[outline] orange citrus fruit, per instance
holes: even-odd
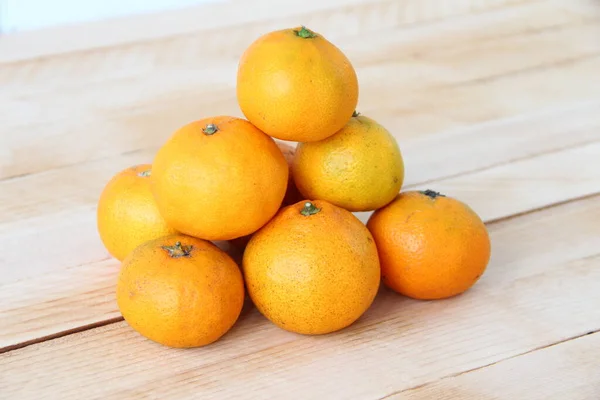
[[[167,223],[160,214],[150,189],[151,165],[145,164],[131,167],[121,171],[111,178],[104,188],[99,199],[97,210],[97,228],[102,242],[111,255],[121,261],[137,246],[147,241],[163,236],[176,233]]]
[[[243,256],[243,270],[249,295],[260,312],[271,321],[283,329],[302,334],[324,334],[339,330],[352,324],[368,309],[375,297],[380,283],[380,269],[376,246],[371,235],[364,225],[350,212],[321,200],[300,202],[282,209],[271,221],[252,236]]]
[[[291,166],[295,153],[295,147],[283,142],[276,142],[282,152],[287,162],[289,167],[288,184],[285,196],[282,202],[282,207],[294,204],[303,199],[295,184],[291,170]],[[239,249],[245,248],[252,235],[250,234],[231,240],[231,243]]]
[[[404,165],[402,155],[395,138],[382,126],[370,118],[355,114],[348,123],[339,131],[332,136],[318,142],[302,143],[298,144],[292,168],[294,180],[299,190],[305,198],[323,199],[351,211],[370,211],[384,206],[394,199],[401,188],[404,178]]]
[[[288,179],[288,166],[284,157],[274,140],[245,120],[233,117],[220,116],[192,122],[177,130],[159,150],[153,164],[152,188],[159,210],[169,224],[180,232],[208,240],[229,240],[252,233],[265,224],[278,210],[286,192]]]
[[[319,34],[303,27],[279,30],[265,34],[252,43],[244,53],[239,63],[237,78],[237,95],[239,106],[248,120],[270,136],[280,139],[301,142],[321,140],[333,134],[344,126],[351,116],[357,104],[358,98],[358,81],[354,68],[342,51]]]
[[[229,255],[208,241],[183,235],[172,235],[147,242],[137,247],[124,261],[119,275],[116,294],[118,306],[124,318],[131,327],[145,337],[161,344],[172,347],[197,347],[209,344],[219,339],[232,327],[238,318],[244,302],[244,284],[239,268]]]
[[[422,191],[410,191],[399,194],[395,200],[385,207],[374,212],[368,222],[367,226],[375,239],[380,257],[383,281],[385,285],[402,294],[417,299],[439,299],[454,296],[464,292],[472,286],[484,272],[490,259],[491,245],[487,229],[478,215],[467,205],[457,200],[430,190]]]

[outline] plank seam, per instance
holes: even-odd
[[[546,69],[550,69],[555,67],[576,64],[580,62],[600,58],[600,52],[596,52],[566,59],[559,60],[551,63],[543,63],[528,68],[511,71],[477,79],[460,82],[453,84],[434,86],[427,88],[427,92],[433,92],[462,87],[467,87],[478,84],[488,82],[492,82],[513,76],[526,75],[532,72],[542,71]],[[47,169],[43,171],[34,171],[0,178],[0,183],[16,179],[24,178],[32,175],[45,173],[75,166],[90,162],[98,162],[104,160],[115,158],[146,151],[156,151],[157,147],[144,147],[120,153],[98,158],[93,158],[83,161],[65,164]],[[393,108],[389,109],[386,109],[393,112]],[[592,142],[586,142],[582,144],[588,144]],[[473,171],[467,171],[468,174]]]
[[[485,365],[469,369],[456,373],[444,376],[434,381],[427,382],[413,387],[393,392],[376,400],[382,400],[387,399],[398,394],[421,389],[447,379],[451,379],[466,374],[486,368],[493,366],[500,363],[533,353],[534,352],[554,347],[589,335],[600,334],[600,328],[582,334],[573,336],[548,344],[536,347],[527,351],[492,362]]]
[[[124,320],[123,316],[119,316],[70,329],[22,342],[0,348],[0,354],[30,346],[36,344],[63,337],[112,324],[120,322]],[[576,197],[568,200],[552,203],[545,206],[532,209],[506,217],[494,219],[485,222],[487,226],[491,225],[527,215],[562,206],[571,203],[584,200],[598,196],[600,197],[600,191],[588,195]],[[393,393],[378,400],[380,400],[397,393]],[[445,377],[439,378],[444,379]],[[430,383],[425,383],[425,385]]]
[[[558,60],[552,62],[544,63],[516,70],[493,75],[488,77],[484,77],[440,86],[437,88],[450,88],[467,87],[484,83],[492,82],[503,79],[507,77],[511,77],[523,75],[526,75],[532,72],[537,72],[558,67],[568,66],[583,61],[593,60],[600,57],[600,52],[594,52],[575,57],[571,57]]]
[[[491,169],[508,165],[513,163],[525,161],[554,154],[585,147],[600,141],[600,139],[591,139],[559,148],[555,148],[542,151],[538,153],[534,153],[526,156],[512,158],[505,161],[494,163],[484,167],[468,170],[458,173],[448,175],[411,184],[403,188],[403,191],[409,189],[438,182],[486,171]]]
[[[599,141],[600,139],[591,139],[566,146],[533,153],[527,156],[514,158],[501,162],[492,164],[478,169],[467,170],[459,173],[419,182],[406,186],[407,188],[430,183],[483,171],[492,168],[551,154],[566,150],[571,150],[578,147],[583,147]],[[155,153],[160,148],[153,146],[152,147],[129,150],[121,153],[74,163],[66,164],[40,171],[36,171],[0,178],[0,183],[26,178],[30,176],[40,175],[86,164],[104,161],[145,152]],[[505,118],[501,118],[493,121],[495,122],[504,120],[509,121],[513,120],[517,117],[521,117],[523,115],[518,115]],[[492,121],[485,121],[470,127],[484,126]],[[533,114],[545,114],[547,110],[540,112],[524,114],[524,115]],[[600,53],[593,55],[600,58]]]
[[[31,345],[36,344],[55,339],[77,333],[101,327],[107,325],[120,322],[125,319],[121,316],[84,325],[74,328],[58,332],[48,335],[22,342],[0,348],[0,354],[2,354],[14,350],[30,346]]]
[[[68,56],[75,54],[82,54],[99,50],[104,51],[111,49],[121,49],[133,46],[146,45],[150,43],[175,40],[195,35],[203,34],[207,35],[212,33],[230,29],[234,27],[241,27],[255,24],[260,25],[273,20],[267,17],[263,17],[252,21],[246,21],[236,25],[225,25],[212,28],[205,30],[200,29],[184,32],[168,34],[164,36],[145,38],[132,39],[117,43],[96,44],[85,48],[75,48],[52,53],[26,57],[18,57],[12,60],[0,61],[0,66],[13,66],[21,63],[38,62],[43,62],[57,57]],[[506,1],[497,5],[492,5],[479,9],[471,7],[463,13],[446,15],[447,16],[428,18],[420,21],[408,22],[400,22],[394,25],[395,28],[402,27],[409,27],[424,24],[429,24],[470,15],[479,15],[520,6],[527,4],[541,3],[544,0],[504,0]],[[336,10],[335,8],[328,8],[320,10],[305,12],[299,12],[282,18],[295,18],[299,20],[310,16],[316,14],[330,13]],[[365,5],[375,6],[383,4],[394,4],[394,2],[382,0],[371,3],[366,3],[354,4],[345,8],[344,11],[352,8],[361,9],[365,8]],[[114,22],[113,18],[110,22]]]
[[[600,190],[586,195],[579,196],[569,199],[545,205],[546,206],[537,207],[510,215],[508,216],[490,219],[484,223],[489,226],[494,224],[501,223],[525,216],[526,215],[531,214],[558,207],[571,203],[591,199],[600,195]]]

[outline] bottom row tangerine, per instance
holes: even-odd
[[[126,321],[139,333],[156,342],[173,347],[195,347],[207,345],[221,338],[238,320],[244,301],[244,281],[250,298],[262,314],[276,325],[289,331],[309,335],[330,333],[345,328],[360,318],[371,305],[378,291],[381,278],[385,285],[404,295],[419,299],[439,299],[454,296],[468,290],[485,271],[490,255],[490,240],[485,226],[477,214],[462,202],[429,190],[401,193],[388,205],[374,212],[366,226],[351,212],[322,200],[304,201],[282,208],[270,222],[253,234],[244,252],[242,271],[228,254],[208,241],[180,234],[166,236],[140,245],[124,260],[117,285],[117,303]]]

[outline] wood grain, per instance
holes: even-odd
[[[40,233],[36,230],[28,236],[24,233],[16,237],[7,233],[0,242],[5,246],[4,256],[8,261],[7,265],[25,265],[30,255],[19,248],[19,243],[38,242],[38,251],[43,251],[42,245],[47,246],[48,257],[40,258],[37,264],[30,264],[11,274],[22,280],[3,286],[0,295],[0,324],[7,327],[0,334],[0,347],[10,347],[33,340],[77,328],[78,326],[101,322],[119,317],[119,313],[114,302],[114,288],[118,266],[117,262],[91,262],[77,268],[68,268],[67,256],[83,259],[91,254],[63,251],[61,243],[82,243],[89,247],[96,247],[100,260],[105,251],[98,239],[94,220],[85,222],[59,213],[69,222],[59,225],[56,218],[51,218],[48,227],[64,226],[64,230],[68,232],[74,220],[77,224],[84,223],[88,233],[79,229],[71,233],[69,238],[51,235],[42,241],[33,237]],[[414,186],[420,189],[431,188],[465,201],[486,221],[494,220],[561,202],[598,193],[600,186],[600,142],[593,143],[501,165],[471,173]],[[78,213],[82,219],[90,214],[89,210],[83,209]],[[27,296],[22,296],[31,286],[38,289]],[[370,213],[358,213],[359,217],[365,222]],[[576,174],[580,178],[576,180],[569,179]]]
[[[339,8],[332,14],[321,13],[309,14],[306,23],[324,29],[355,63],[361,84],[360,109],[406,135],[422,134],[537,110],[569,100],[586,98],[598,92],[597,80],[590,79],[585,85],[574,85],[572,81],[592,76],[600,61],[593,57],[600,52],[598,41],[600,10],[595,13],[551,2],[530,1],[510,2],[498,8],[498,2],[489,2],[490,8],[472,6],[472,12],[422,26],[418,25],[400,29],[407,14],[398,8],[398,2],[389,0]],[[63,55],[1,67],[0,116],[4,122],[0,128],[1,141],[0,178],[17,176],[157,146],[175,129],[187,121],[211,114],[241,115],[235,100],[235,69],[241,53],[254,37],[286,21],[274,20],[270,22],[252,23],[193,35]],[[539,83],[528,69],[568,64],[550,69],[543,80],[545,84],[552,82],[553,97],[531,85]],[[423,16],[444,12],[413,1],[415,13],[423,6]],[[478,87],[460,87],[474,80]],[[501,81],[482,81],[502,76]],[[381,40],[382,48],[371,46]],[[381,23],[394,18],[388,25]]]
[[[0,182],[0,265],[8,270],[0,279],[0,285],[40,274],[109,258],[96,233],[95,207],[102,188],[114,173],[133,164],[151,162],[154,150],[135,153]],[[403,139],[402,134],[397,134],[406,162],[406,188],[420,184],[534,156],[599,140],[600,116],[600,101],[581,103],[535,113],[454,130],[442,131],[434,135]],[[35,243],[38,257],[32,261],[28,253],[23,251],[18,243]],[[594,159],[588,156],[572,165],[572,173],[582,163],[594,163]],[[63,243],[69,243],[70,250],[65,249]],[[583,193],[575,191],[574,198]],[[10,268],[20,264],[21,268]],[[505,199],[501,192],[499,199]]]
[[[0,355],[0,390],[8,396],[21,399],[34,398],[58,389],[64,399],[90,396],[108,398],[180,398],[193,395],[205,398],[260,398],[275,393],[285,393],[287,398],[377,398],[519,355],[535,349],[600,329],[600,293],[597,289],[600,239],[598,196],[496,223],[490,226],[493,248],[492,261],[481,281],[465,295],[439,302],[412,301],[385,290],[380,293],[374,305],[358,323],[339,333],[320,337],[306,337],[284,332],[266,321],[255,310],[247,309],[234,329],[220,341],[208,347],[194,350],[167,349],[143,339],[122,322],[34,345]]]
[[[600,333],[595,333],[537,350],[518,357],[499,362],[490,366],[448,378],[424,387],[399,393],[385,398],[399,400],[460,399],[467,400],[510,400],[522,398],[525,393],[528,400],[595,400],[600,392],[600,383],[598,361],[600,357]]]
[[[597,399],[600,394],[596,347],[600,320],[600,196],[600,10],[597,0],[281,0],[233,0],[196,8],[0,37],[0,321],[0,398],[42,398],[57,392],[63,398],[296,398],[521,399]],[[213,114],[241,115],[235,100],[235,71],[240,54],[250,42],[265,31],[304,24],[323,34],[346,52],[357,69],[360,83],[359,111],[383,123],[399,141],[406,162],[405,190],[431,188],[466,201],[487,221],[492,237],[492,261],[482,280],[467,294],[441,302],[413,302],[383,289],[369,312],[348,330],[322,337],[297,336],[276,328],[248,304],[239,322],[224,339],[209,347],[188,351],[167,349],[143,339],[120,320],[112,292],[119,266],[103,248],[95,229],[95,203],[105,183],[115,172],[134,164],[151,162],[156,150],[174,129],[190,120]],[[357,214],[365,221],[370,213]]]
[[[328,20],[329,26],[334,24],[337,32],[364,30],[366,26],[380,27],[384,24],[411,24],[428,22],[456,15],[473,13],[523,2],[518,0],[456,0],[450,5],[442,0],[305,0],[301,2],[290,0],[281,0],[274,3],[269,0],[253,0],[251,4],[244,0],[228,0],[223,2],[176,10],[164,11],[160,13],[98,22],[89,22],[82,26],[64,26],[45,30],[45,35],[23,32],[8,38],[0,37],[0,62],[12,62],[98,48],[114,48],[124,45],[183,36],[188,37],[218,30],[223,30],[254,23],[263,24],[265,30],[274,29],[271,25],[287,26],[291,23],[299,25],[298,19],[314,16]],[[351,15],[354,20],[352,24],[345,23],[343,15],[335,15],[341,10],[349,14],[358,9],[363,15]],[[382,8],[386,9],[391,3],[393,12],[379,13]]]
[[[370,75],[362,91],[364,97],[385,95],[389,92],[375,76],[405,76],[403,81],[393,81],[391,87],[412,87],[414,94],[410,101],[419,104],[414,113],[389,108],[381,99],[371,99],[382,108],[372,112],[388,124],[401,144],[407,165],[406,189],[434,184],[437,188],[473,204],[486,219],[494,219],[590,194],[598,187],[596,168],[581,181],[569,181],[562,192],[555,185],[562,179],[597,164],[593,142],[599,140],[600,102],[598,96],[576,102],[572,99],[598,93],[594,85],[573,86],[570,79],[558,80],[561,92],[552,96],[533,96],[540,91],[527,85],[537,84],[536,77],[557,73],[573,78],[569,65],[551,66],[557,60],[583,57],[583,66],[600,44],[590,38],[594,35],[593,13],[564,12],[536,2],[521,5],[410,28],[384,35],[378,53],[368,44],[374,42],[373,34],[357,38],[353,43],[363,56],[357,59]],[[8,347],[118,317],[111,297],[113,275],[107,275],[100,265],[116,265],[101,244],[95,228],[95,204],[105,182],[116,172],[130,165],[151,161],[156,147],[0,181],[0,265],[7,271],[0,279],[3,289],[3,319],[11,328],[0,334],[2,347]],[[129,121],[131,127],[153,129],[161,124],[151,118],[132,118],[114,108],[118,118]],[[556,50],[556,40],[564,40],[565,47],[575,36],[584,38],[560,53],[554,50],[528,52],[527,42],[539,49],[551,43]],[[427,70],[427,65],[436,67],[418,92],[416,71]],[[584,146],[534,161],[519,160],[576,146]],[[514,92],[527,91],[527,104],[531,111],[522,103],[513,107]],[[494,103],[476,100],[481,93],[497,93]],[[36,257],[32,259],[22,245],[35,242]],[[23,154],[31,154],[26,137],[15,136],[22,145]],[[100,135],[90,132],[99,142],[118,135],[117,131]],[[420,54],[409,63],[396,61],[418,50]],[[76,156],[87,157],[80,141],[75,141]],[[92,77],[84,75],[85,79],[70,81],[74,90]],[[529,189],[535,184],[548,193],[539,196]],[[497,62],[509,52],[519,61]],[[377,59],[376,54],[400,54],[390,59]],[[165,111],[157,112],[153,107],[154,118],[165,118]],[[483,55],[478,63],[466,63],[478,54]],[[26,296],[19,295],[32,287],[39,289]],[[102,90],[96,87],[92,94],[98,99]],[[122,83],[127,76],[121,76],[113,85]],[[435,115],[427,112],[435,102]],[[27,160],[37,163],[40,159],[27,156]],[[37,318],[26,317],[33,311],[37,313]],[[516,187],[507,190],[505,181]],[[108,72],[100,69],[96,78]],[[471,173],[492,167],[492,171]],[[444,47],[440,50],[440,30]],[[119,143],[115,148],[130,149]],[[501,166],[518,160],[514,166]],[[72,281],[78,273],[84,278]],[[55,289],[56,282],[61,282],[60,290]],[[149,66],[158,62],[146,60]],[[481,29],[491,25],[496,29]]]

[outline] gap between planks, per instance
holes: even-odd
[[[600,144],[591,144],[491,168],[482,170],[476,173],[438,181],[432,188],[457,197],[470,204],[487,221],[508,216],[554,203],[592,194],[596,191],[599,177],[595,175],[599,169],[588,167],[594,164]],[[82,269],[54,271],[46,275],[41,275],[41,282],[36,279],[19,282],[10,286],[4,286],[5,308],[4,317],[7,321],[16,319],[29,328],[26,331],[40,333],[39,329],[43,319],[33,323],[23,319],[29,313],[23,311],[34,306],[38,313],[43,310],[38,307],[49,300],[36,304],[26,302],[37,301],[36,297],[25,300],[14,294],[10,297],[8,293],[31,293],[35,296],[41,293],[59,302],[52,304],[52,309],[59,315],[66,312],[65,307],[73,307],[67,303],[62,305],[60,296],[70,291],[77,290],[69,280],[69,276],[75,273],[84,274],[79,276],[78,282],[86,281],[93,286],[106,284],[104,275],[112,276],[114,266],[88,265]],[[103,297],[87,299],[86,313],[79,315],[79,319],[107,308],[104,303],[109,301],[111,291],[104,291]],[[7,228],[7,232],[13,232],[2,240],[8,250],[12,248],[21,248],[18,243],[32,241],[24,236],[14,237],[14,229]],[[93,222],[87,229],[95,234],[82,239],[86,246],[102,247],[96,238]],[[45,236],[49,247],[61,249],[62,239],[58,242],[54,239],[55,235]],[[359,218],[365,221],[370,213],[358,213]],[[63,289],[56,293],[48,292],[50,286]],[[14,265],[32,261],[24,258],[21,263],[16,259]],[[580,174],[580,179],[572,181],[572,176]],[[49,222],[60,220],[62,214],[58,214],[58,219],[52,218]],[[580,171],[585,169],[592,172],[583,175]],[[85,297],[89,292],[85,291],[77,294]],[[83,324],[95,323],[84,318]],[[489,137],[482,137],[483,141],[490,143]],[[530,186],[537,186],[535,193],[531,191]],[[48,332],[38,336],[46,336],[56,332]],[[83,216],[89,215],[89,211],[83,210]],[[10,257],[10,252],[4,251],[5,257]],[[72,317],[72,313],[66,313],[63,317]],[[18,342],[25,342],[34,338],[30,337]],[[404,188],[416,189],[419,185]],[[567,179],[567,184],[561,183],[562,179]],[[12,335],[4,334],[5,340]],[[50,329],[50,325],[46,324],[44,329]],[[87,298],[83,297],[79,300],[85,302]],[[63,279],[54,283],[54,279]],[[524,181],[522,175],[528,177]],[[11,246],[11,240],[16,242]],[[48,257],[43,258],[47,263]]]
[[[520,357],[526,356],[538,351],[542,351],[557,346],[600,332],[600,328],[596,330],[576,335],[534,348],[530,349],[526,351],[503,358],[490,363],[452,374],[438,378],[437,380],[420,384],[420,385],[400,390],[379,398],[378,400],[401,398],[403,393],[414,391],[418,391],[422,389],[426,389],[437,382],[470,374]]]
[[[91,391],[106,398],[141,397],[150,395],[162,398],[183,396],[201,393],[219,398],[266,395],[290,388],[290,396],[298,398],[309,393],[316,398],[381,397],[398,390],[408,388],[503,359],[597,329],[599,297],[594,285],[599,269],[593,267],[599,260],[597,226],[594,221],[598,214],[597,197],[526,215],[513,221],[493,224],[490,229],[495,245],[489,270],[478,284],[464,295],[441,302],[412,302],[383,289],[373,307],[358,323],[341,332],[323,337],[304,337],[287,333],[271,325],[254,310],[245,312],[238,325],[222,340],[206,348],[187,351],[168,349],[143,339],[123,322],[84,332],[4,354],[0,366],[5,378],[3,388],[7,394],[20,394],[19,398],[29,398],[53,388],[60,389],[65,399],[82,396]],[[340,378],[353,384],[339,386]],[[37,386],[35,382],[44,382],[45,387]]]
[[[485,366],[447,376],[440,379],[382,397],[380,399],[426,400],[452,397],[463,400],[505,399],[512,400],[526,395],[529,400],[594,400],[600,392],[600,383],[594,373],[600,353],[600,331],[596,330],[495,362]],[[490,387],[480,383],[494,381],[494,385]],[[589,375],[590,381],[586,381],[582,375]],[[579,374],[572,374],[575,369]],[[561,363],[557,365],[557,357]],[[526,380],[526,384],[521,383]]]
[[[554,194],[555,198],[547,196],[542,204],[526,202],[527,185],[516,186],[514,197],[523,199],[523,203],[520,203],[498,214],[498,202],[491,201],[494,196],[494,191],[493,187],[496,181],[509,180],[511,175],[516,171],[522,173],[531,173],[535,171],[545,164],[552,165],[563,165],[564,163],[561,158],[569,159],[572,158],[579,161],[588,159],[584,157],[587,153],[592,155],[596,153],[596,148],[600,148],[600,143],[592,146],[586,146],[574,149],[574,152],[570,150],[559,152],[556,155],[551,153],[531,159],[522,160],[522,164],[517,163],[488,169],[484,169],[472,175],[476,177],[483,175],[482,177],[476,178],[468,174],[464,177],[457,177],[458,181],[458,187],[465,184],[472,186],[479,186],[478,181],[482,185],[491,185],[487,188],[481,185],[480,189],[483,194],[478,196],[481,198],[473,197],[473,203],[475,203],[475,209],[479,209],[485,221],[489,221],[509,219],[516,214],[523,215],[529,212],[544,209],[549,207],[553,204],[560,204],[567,203],[573,199],[577,199],[594,197],[595,191],[591,193],[581,192],[579,196],[570,196]],[[35,337],[18,343],[14,343],[2,347],[4,348],[13,349],[37,342]],[[457,190],[450,190],[454,185],[444,184],[443,178],[434,185],[436,190],[441,188],[444,191],[454,194]],[[555,192],[554,184],[550,183],[550,187],[539,189],[541,193],[550,190],[551,193]],[[59,335],[58,333],[52,332],[48,335],[44,335],[37,341],[45,341],[44,337]],[[364,222],[370,213],[357,213]],[[66,335],[78,327],[73,327],[64,331]],[[19,315],[26,312],[22,309],[17,307],[14,311],[19,310]],[[105,297],[113,293],[110,289],[104,293]],[[506,187],[501,190],[506,194],[510,189],[510,187]],[[527,184],[536,185],[535,178]],[[590,185],[591,188],[595,187],[593,178]],[[91,265],[90,268],[97,268],[102,266]],[[25,287],[17,283],[17,287],[21,287],[23,291]],[[418,187],[407,187],[405,190],[414,189]],[[92,324],[103,323],[94,320]],[[565,157],[563,153],[569,154],[569,157]],[[63,307],[69,305],[68,301]],[[585,184],[582,188],[587,188]],[[112,271],[108,269],[108,274]],[[88,292],[83,293],[85,296]],[[491,203],[490,207],[487,203]],[[464,196],[457,196],[461,198]]]
[[[26,347],[31,345],[36,344],[81,332],[88,330],[97,328],[111,324],[123,321],[125,319],[121,316],[99,321],[94,323],[89,324],[76,327],[69,330],[59,332],[46,336],[29,340],[25,342],[15,344],[0,348],[0,354],[8,352],[14,350]]]
[[[93,215],[97,199],[106,181],[118,170],[137,163],[150,161],[152,151],[146,151],[87,163],[56,171],[50,171],[21,178],[0,182],[0,249],[4,255],[0,265],[9,266],[9,272],[0,279],[5,283],[26,276],[32,272],[40,273],[61,267],[70,267],[106,258],[108,253],[99,245]],[[597,133],[600,128],[600,100],[569,103],[534,113],[529,113],[457,129],[444,130],[435,134],[406,138],[396,134],[405,157],[406,171],[405,189],[450,177],[454,179],[468,172],[479,172],[494,166],[499,168],[508,161],[522,164],[530,157],[590,143],[599,138]],[[33,240],[37,243],[37,252],[44,260],[32,260],[19,252],[20,243]],[[77,253],[66,253],[57,239],[79,248]],[[574,160],[585,168],[584,159]],[[24,265],[16,270],[11,265]],[[580,170],[572,167],[573,174]],[[555,174],[562,174],[558,168]]]
[[[31,100],[29,91],[38,84],[23,82],[25,86],[12,93],[19,101],[8,104],[5,128],[13,132],[5,149],[7,156],[2,176],[23,175],[29,172],[42,171],[57,166],[158,145],[179,121],[186,121],[196,117],[199,101],[205,113],[222,113],[237,109],[232,87],[233,61],[213,66],[203,79],[204,57],[182,57],[161,61],[157,48],[141,48],[142,55],[116,69],[112,60],[110,69],[95,78],[88,69],[105,63],[106,54],[98,54],[99,60],[72,59],[70,63],[54,65],[52,76],[39,82],[42,93]],[[410,134],[429,133],[442,129],[441,124],[460,126],[464,107],[469,109],[468,123],[501,117],[499,110],[489,117],[489,106],[480,101],[481,92],[493,90],[496,94],[494,101],[500,109],[521,93],[529,99],[541,89],[527,86],[537,82],[504,76],[502,84],[507,87],[516,86],[502,94],[490,81],[469,89],[449,86],[436,89],[436,85],[464,82],[568,58],[579,57],[581,64],[599,49],[597,41],[591,40],[598,28],[591,23],[595,17],[583,16],[572,10],[566,13],[551,3],[534,3],[525,15],[517,14],[480,20],[479,16],[463,21],[466,25],[445,25],[406,32],[391,32],[382,39],[383,54],[401,54],[395,64],[382,61],[382,67],[364,69],[359,66],[370,61],[380,47],[371,45],[378,38],[369,36],[345,39],[350,54],[357,64],[363,88],[360,104],[369,104],[367,111],[393,130],[397,127]],[[570,97],[575,90],[582,96],[593,89],[593,84],[579,85],[574,82],[564,85],[577,77],[563,67],[558,70],[570,77],[554,77],[557,87],[551,101],[546,95],[539,102],[555,102],[562,96]],[[175,57],[186,52],[189,42],[178,46],[172,44],[159,53]],[[20,126],[24,116],[33,112],[39,113],[38,123],[43,123],[43,129],[32,125]],[[394,121],[390,115],[398,114],[386,104],[413,108],[412,116],[401,110],[402,122]],[[530,27],[550,27],[557,23],[573,25],[556,32],[537,32]],[[137,73],[122,80],[109,79],[110,74],[124,70]],[[44,146],[45,154],[34,160],[28,155],[39,146]],[[381,76],[390,76],[394,89],[393,94],[388,85],[382,87]],[[80,131],[86,131],[90,137],[85,143],[79,140]],[[63,86],[58,76],[62,67],[66,72]],[[101,120],[90,114],[89,109],[101,112]],[[446,103],[449,98],[464,99],[458,103]],[[28,139],[34,132],[36,136],[36,147]],[[203,93],[210,101],[199,100],[197,93]],[[153,79],[158,73],[165,78],[159,82]],[[172,72],[177,65],[184,69],[177,74]],[[76,104],[66,100],[71,95],[78,100]],[[439,115],[419,115],[428,110]],[[397,95],[398,90],[405,92],[400,100]],[[556,74],[556,67],[544,74]],[[73,79],[83,80],[73,87]],[[419,51],[417,60],[410,54]],[[57,102],[56,89],[62,94]],[[69,116],[63,115],[65,109],[70,110]],[[15,115],[22,117],[11,122]],[[94,95],[86,99],[88,92]]]
[[[76,327],[63,331],[54,333],[49,335],[10,345],[0,348],[0,354],[10,351],[23,348],[31,345],[36,344],[92,329],[98,328],[107,325],[123,321],[123,316],[119,317],[115,317]],[[486,226],[487,226],[513,219],[522,217],[528,214],[534,213],[565,205],[569,203],[590,199],[596,197],[597,197],[600,202],[599,192],[597,193],[550,204],[545,206],[525,211],[508,216],[491,220],[486,222]],[[581,336],[577,336],[566,340],[570,340]],[[114,263],[118,263],[115,259]],[[522,354],[528,354],[526,352]]]
[[[472,204],[482,215],[488,221],[558,202],[565,201],[575,197],[588,196],[597,188],[598,177],[593,174],[599,170],[593,167],[591,175],[581,175],[586,170],[597,161],[598,145],[594,143],[575,148],[549,153],[533,158],[525,158],[520,161],[481,170],[476,173],[438,181],[435,187]],[[563,115],[557,112],[554,123],[550,117],[551,126],[536,128],[529,119],[517,120],[524,127],[544,130],[545,135],[539,138],[545,143],[556,134],[556,138],[572,138],[574,133],[583,128],[583,132],[590,130],[593,134],[597,129],[594,124],[588,124],[594,121],[596,106],[592,103],[591,107],[584,107],[585,112],[575,119],[572,114]],[[491,158],[500,155],[504,157],[512,155],[507,149],[498,145],[497,138],[501,138],[506,141],[505,145],[513,146],[526,154],[538,147],[534,146],[530,149],[524,148],[520,142],[513,143],[510,135],[506,136],[506,126],[500,125],[494,136],[481,136],[479,142],[466,140],[472,150],[477,150],[479,144],[491,147],[494,151],[479,158],[475,162],[489,162]],[[111,291],[105,291],[102,297],[93,300],[92,304],[87,303],[85,313],[90,314],[108,309],[100,301],[109,301]],[[482,133],[475,129],[449,133],[449,143],[456,139],[456,134],[465,135],[468,140],[470,134],[477,136]],[[32,293],[38,293],[40,288],[35,288],[34,281],[25,283],[17,292],[30,291],[27,286],[32,284]],[[59,295],[53,293],[55,303],[53,308],[61,304]],[[86,241],[90,245],[99,246],[91,235]],[[471,154],[456,152],[457,161]],[[561,120],[579,122],[574,125],[561,125]],[[28,331],[40,333],[35,324],[29,326]],[[10,245],[6,248],[18,248],[22,238],[18,238],[14,246]],[[42,303],[28,305],[39,312]],[[530,190],[530,185],[536,185],[539,193],[535,193]],[[1,241],[8,245],[12,236],[8,236]],[[59,329],[65,331],[78,328],[70,325],[67,329]],[[54,335],[56,331],[39,335],[43,336]],[[36,339],[30,337],[18,342],[25,342]],[[537,116],[542,120],[548,120],[544,114]],[[96,320],[86,321],[82,325],[98,322]],[[9,289],[5,285],[4,292],[6,297]],[[61,273],[66,280],[67,275],[72,272]],[[580,176],[576,181],[571,178],[576,175]],[[110,273],[105,265],[103,272]],[[86,298],[82,297],[80,301],[85,304]],[[58,308],[59,315],[65,310]],[[444,147],[444,152],[453,147]],[[61,306],[73,307],[66,303]],[[94,265],[87,268],[93,271]],[[8,319],[9,312],[3,315]],[[528,179],[522,179],[523,173]],[[406,188],[417,188],[410,185]],[[492,124],[487,127],[496,128]],[[552,128],[557,128],[553,134]],[[90,211],[84,211],[85,216]],[[415,154],[421,154],[418,150]],[[85,296],[87,292],[80,294]],[[7,298],[9,305],[11,300]],[[50,235],[50,239],[55,235]]]
[[[374,29],[386,25],[405,25],[435,21],[460,15],[481,13],[488,10],[512,6],[535,1],[531,0],[479,0],[455,1],[451,7],[445,7],[437,0],[329,0],[325,2],[317,0],[306,0],[300,3],[290,0],[273,3],[269,0],[254,0],[251,12],[247,12],[245,0],[237,0],[222,4],[210,4],[178,10],[169,10],[153,15],[137,15],[126,18],[118,18],[86,23],[82,26],[72,26],[44,29],[39,31],[19,33],[0,38],[0,64],[18,63],[29,60],[44,59],[59,55],[105,48],[137,45],[141,46],[156,41],[169,41],[192,35],[209,35],[214,31],[226,31],[239,25],[260,24],[264,26],[263,30],[274,29],[290,26],[296,26],[318,16],[327,20],[327,25],[335,27],[334,31],[346,34],[350,32],[356,33],[357,29]],[[354,23],[344,23],[329,16],[342,9],[345,14],[357,13],[360,19]],[[378,18],[372,18],[373,10],[383,9]],[[212,15],[208,20],[205,15]]]

